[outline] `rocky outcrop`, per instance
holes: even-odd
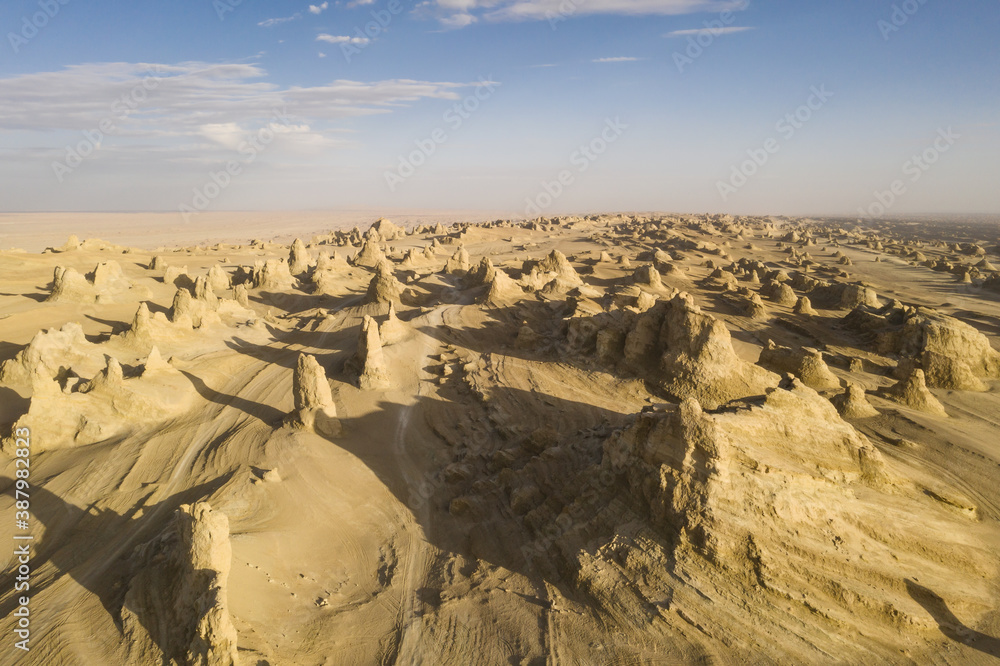
[[[299,275],[309,270],[314,263],[310,254],[304,243],[300,239],[296,238],[290,247],[288,261],[289,270],[292,275]]]
[[[877,294],[871,287],[863,285],[852,284],[845,285],[841,294],[839,304],[841,309],[852,309],[861,305],[872,307],[879,307],[879,302]]]
[[[131,559],[131,576],[121,612],[124,641],[132,663],[173,663],[194,666],[234,666],[239,663],[236,632],[229,614],[227,588],[232,556],[229,534],[229,524],[227,516],[203,502],[193,505],[182,505],[161,536],[137,548]]]
[[[923,369],[928,386],[954,390],[984,390],[988,387],[983,380],[1000,378],[1000,353],[993,349],[985,335],[963,321],[926,309],[906,309],[894,303],[878,310],[863,306],[856,308],[843,321],[845,326],[862,334],[870,340],[872,349],[880,353],[893,353],[901,356],[899,376],[907,374],[911,368]]]
[[[831,371],[818,350],[807,347],[796,349],[780,346],[769,340],[767,346],[762,350],[759,360],[759,364],[778,373],[787,373],[795,375],[806,385],[816,390],[840,389],[840,381]]]
[[[845,488],[864,486],[880,489],[891,483],[880,451],[850,425],[842,420],[830,402],[795,380],[787,388],[771,389],[760,405],[707,414],[696,400],[688,398],[677,409],[641,414],[633,426],[612,436],[604,443],[604,468],[626,476],[633,492],[645,502],[653,522],[667,534],[675,535],[673,549],[681,569],[705,561],[728,572],[727,578],[766,588],[776,579],[781,586],[802,584],[800,579],[842,571],[843,554],[836,561],[825,547],[804,546],[827,524],[814,518],[815,512],[836,517],[838,527],[861,507],[844,507]]]
[[[27,412],[17,419],[14,427],[28,427],[38,442],[37,451],[81,446],[108,440],[145,425],[153,424],[177,415],[188,409],[195,393],[192,383],[183,375],[176,372],[143,372],[140,376],[126,375],[123,365],[111,355],[101,355],[102,368],[85,380],[76,372],[93,366],[95,359],[79,356],[75,371],[68,362],[72,356],[65,356],[54,377],[49,377],[44,357],[30,358],[43,349],[38,348],[24,357],[28,364],[17,363],[25,370],[32,367],[31,381],[32,393]]]
[[[536,265],[539,273],[567,288],[578,286],[583,284],[583,280],[576,271],[562,252],[558,250],[554,250]]]
[[[368,304],[384,304],[394,302],[398,302],[403,291],[402,285],[395,277],[391,263],[385,259],[377,264],[374,276],[370,282],[364,302]]]
[[[576,341],[574,348],[581,353],[596,353],[598,340],[602,343],[601,363],[619,365],[657,385],[664,391],[681,399],[693,397],[712,409],[734,399],[763,394],[766,389],[778,385],[779,376],[739,357],[733,348],[729,331],[723,322],[701,311],[688,294],[677,294],[671,300],[657,302],[644,312],[610,312],[595,317],[594,325],[584,328],[571,325]],[[602,336],[605,329],[613,332]]]
[[[656,289],[662,288],[662,281],[660,273],[651,265],[645,265],[637,269],[633,275],[633,284],[645,286]]]
[[[777,282],[773,281],[761,288],[761,293],[780,305],[789,306],[793,306],[797,303],[797,298],[792,288],[786,282]]]
[[[75,365],[86,359],[98,355],[100,349],[88,341],[79,323],[71,322],[63,325],[61,329],[52,329],[36,333],[27,346],[16,354],[14,358],[3,362],[0,366],[0,383],[50,386],[57,378],[64,376]]]
[[[218,264],[214,264],[210,269],[208,275],[208,285],[213,291],[220,292],[226,291],[232,287],[232,283],[230,275]]]
[[[489,285],[493,280],[496,275],[497,271],[489,257],[484,257],[475,268],[468,271],[464,282],[467,287],[472,288]]]
[[[469,271],[471,267],[471,261],[468,252],[462,245],[447,261],[444,268],[444,272],[450,274],[457,274],[462,275]]]
[[[358,376],[357,385],[363,390],[382,390],[390,387],[389,375],[384,359],[378,325],[372,317],[365,315],[359,336],[357,350],[355,355],[348,363],[345,370],[350,373]]]
[[[837,409],[842,418],[849,419],[860,419],[873,417],[880,414],[868,401],[866,397],[865,390],[857,384],[849,381],[846,391],[842,394],[836,396],[830,400]]]
[[[293,392],[294,410],[287,420],[294,427],[312,429],[326,435],[338,435],[341,429],[330,385],[324,370],[313,356],[300,353],[293,376]]]
[[[377,265],[386,258],[378,242],[368,239],[364,243],[360,251],[356,254],[351,263],[356,266],[361,267],[373,267]]]
[[[288,291],[295,285],[295,280],[290,271],[289,266],[285,259],[271,259],[256,262],[251,272],[251,283],[253,288],[268,291]]]
[[[762,394],[766,389],[777,385],[779,377],[738,357],[732,346],[730,334],[724,323],[703,312],[689,299],[679,295],[667,303],[663,313],[663,322],[659,332],[658,346],[663,349],[660,359],[660,367],[663,374],[662,387],[668,392],[680,398],[694,398],[711,409],[737,398]]]
[[[399,342],[406,338],[412,330],[398,318],[394,303],[390,302],[388,315],[385,321],[380,324],[379,329],[379,334],[381,342],[384,346],[391,345]]]
[[[53,288],[47,300],[51,302],[100,303],[110,303],[115,301],[115,297],[125,293],[132,289],[132,283],[124,274],[120,265],[114,261],[99,263],[90,274],[84,276],[71,267],[66,269],[58,265],[54,271]]]
[[[803,296],[798,299],[793,308],[793,313],[796,314],[810,316],[814,316],[818,313],[813,309],[812,304],[809,298],[805,296]]]
[[[977,378],[1000,378],[1000,353],[993,349],[985,335],[969,325],[954,318],[924,310],[919,310],[905,320],[899,335],[899,352],[902,356],[917,359],[927,375],[928,384],[932,387],[965,390],[982,390],[987,387]]]
[[[918,368],[913,368],[908,375],[896,384],[884,390],[883,395],[891,400],[916,410],[943,417],[948,415],[945,408],[932,393],[928,390],[925,379],[924,371]]]

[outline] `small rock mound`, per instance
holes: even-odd
[[[549,255],[537,264],[538,272],[545,274],[551,274],[553,278],[559,282],[569,286],[579,286],[584,282],[563,253],[558,250],[553,250]]]
[[[394,302],[398,302],[403,291],[403,286],[394,275],[392,265],[386,259],[377,264],[375,274],[369,284],[365,299],[365,304],[382,304]]]
[[[232,287],[232,281],[230,275],[218,264],[214,264],[210,269],[208,275],[208,284],[213,291],[224,292]]]
[[[271,291],[285,291],[290,289],[295,285],[295,280],[290,271],[289,266],[285,259],[271,259],[256,262],[251,272],[251,285],[256,289]]]
[[[450,274],[464,274],[470,270],[471,266],[471,262],[468,251],[462,246],[449,258],[445,265],[444,272]]]
[[[860,419],[873,417],[880,414],[868,401],[866,397],[865,390],[857,383],[849,382],[845,392],[832,398],[831,401],[837,409],[842,418],[849,419]]]
[[[131,282],[127,279],[118,263],[113,261],[99,263],[90,274],[84,276],[72,268],[57,266],[54,272],[53,288],[47,300],[48,302],[105,303],[114,302],[116,296],[129,291],[132,287]]]
[[[762,350],[759,361],[760,365],[780,373],[789,373],[795,375],[806,385],[816,390],[840,389],[840,381],[831,371],[818,350],[807,347],[796,349],[780,346],[769,340],[766,348]]]
[[[662,288],[662,281],[660,273],[651,265],[645,265],[637,269],[633,275],[633,283],[637,285],[647,286],[656,289]]]
[[[373,267],[377,265],[386,258],[378,242],[368,239],[364,243],[360,251],[354,257],[351,263],[356,266],[361,267]]]
[[[53,329],[37,332],[27,346],[16,354],[14,358],[3,362],[0,366],[0,382],[7,384],[24,384],[33,385],[38,382],[49,384],[75,363],[95,353],[99,349],[87,340],[80,324],[73,322],[68,322],[60,329]]]
[[[387,319],[379,327],[379,335],[383,346],[394,344],[404,339],[409,335],[410,331],[409,327],[400,320],[397,315],[394,303],[390,302]]]
[[[818,314],[813,308],[810,299],[805,296],[801,296],[795,304],[793,311],[794,314],[813,316]]]
[[[491,283],[495,276],[497,270],[493,264],[489,257],[484,257],[477,266],[469,271],[466,277],[465,283],[469,288],[485,286]]]
[[[513,279],[503,269],[495,269],[482,303],[487,305],[496,306],[504,305],[519,299],[524,296],[524,291],[520,284]]]
[[[939,416],[947,416],[945,409],[927,387],[923,370],[915,368],[903,379],[893,386],[883,391],[885,397],[916,410],[925,412]]]

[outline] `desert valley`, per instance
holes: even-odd
[[[371,218],[290,238],[246,239],[235,221],[222,242],[154,246],[75,237],[42,251],[0,251],[0,403],[3,445],[0,515],[14,517],[20,478],[31,487],[31,651],[18,658],[23,664],[521,664],[829,663],[988,664],[1000,660],[1000,226],[994,220],[870,220],[629,213],[509,221],[402,224]],[[18,628],[15,554],[8,554],[0,597],[3,636]]]

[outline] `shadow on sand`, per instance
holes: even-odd
[[[950,610],[942,598],[931,590],[907,578],[906,585],[910,596],[922,606],[934,619],[942,633],[949,638],[993,657],[1000,658],[1000,639],[982,633],[964,625]]]

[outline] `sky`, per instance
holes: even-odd
[[[457,209],[498,211],[512,217],[627,210],[792,215],[1000,214],[1000,167],[1000,3],[995,0],[356,0],[312,4],[295,0],[176,0],[166,3],[71,0],[3,0],[0,20],[0,211],[177,211],[190,220],[201,212],[235,210]]]

